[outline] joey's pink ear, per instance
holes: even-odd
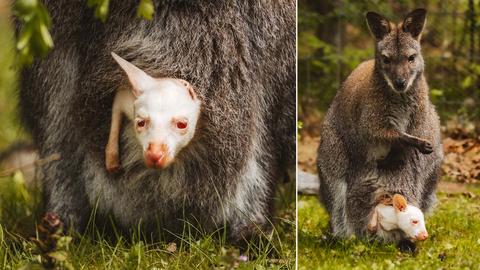
[[[132,86],[133,94],[137,97],[150,88],[155,84],[155,79],[150,76],[140,69],[131,63],[122,58],[113,52],[112,51],[111,55],[125,72],[127,75],[130,82]]]
[[[195,100],[197,99],[197,96],[193,88],[190,83],[185,80],[181,79],[176,79],[185,87],[186,87],[187,90],[192,99]]]
[[[393,197],[393,207],[398,211],[405,211],[407,207],[407,202],[405,198],[401,195],[399,194],[395,194]]]

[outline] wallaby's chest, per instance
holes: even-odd
[[[386,106],[385,110],[381,112],[381,115],[384,119],[383,123],[378,123],[381,125],[385,125],[385,127],[379,127],[382,128],[393,129],[400,132],[407,132],[410,124],[412,114],[411,109],[407,106],[401,106],[398,104],[390,104],[392,105]],[[391,143],[383,143],[375,142],[367,145],[367,161],[376,161],[385,159],[391,150],[392,146]]]
[[[369,146],[368,145],[367,154],[367,160],[370,161],[375,161],[382,160],[386,158],[391,149],[391,145],[387,144],[379,143],[377,144],[373,144]]]

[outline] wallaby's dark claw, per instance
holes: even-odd
[[[433,152],[433,147],[431,143],[427,141],[426,141],[422,144],[421,144],[419,148],[418,148],[421,153],[425,154],[429,154]]]

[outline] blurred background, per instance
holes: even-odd
[[[365,15],[367,11],[374,11],[383,15],[394,22],[400,22],[407,13],[416,8],[423,7],[427,9],[427,22],[422,37],[422,51],[425,61],[425,74],[430,87],[430,98],[436,107],[441,119],[445,150],[447,153],[444,174],[455,180],[465,182],[477,182],[480,178],[480,156],[478,136],[480,129],[480,1],[468,0],[446,1],[435,0],[427,1],[415,1],[411,0],[391,1],[364,0],[360,1],[311,1],[299,0],[298,13],[298,105],[300,132],[300,141],[299,162],[307,169],[315,170],[315,149],[312,145],[318,144],[321,120],[340,85],[358,64],[374,57],[374,41],[366,24]],[[464,150],[472,153],[465,156]]]
[[[430,88],[430,95],[444,123],[453,117],[461,121],[472,121],[480,116],[480,88],[480,2],[471,0],[445,1],[438,0],[424,1],[403,0],[399,1],[378,1],[374,0],[352,1],[347,0],[337,1],[311,1],[299,0],[298,68],[299,74],[299,119],[303,124],[303,131],[315,134],[318,132],[317,123],[318,119],[328,107],[340,84],[359,63],[367,59],[373,58],[374,50],[374,41],[369,32],[365,18],[366,11],[375,11],[395,22],[400,22],[409,11],[422,6],[428,10],[426,27],[422,36],[422,48],[426,66],[426,75]]]

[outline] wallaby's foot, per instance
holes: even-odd
[[[432,144],[428,141],[424,140],[422,140],[420,144],[419,144],[417,148],[421,153],[425,154],[429,154],[433,152],[433,148]]]
[[[109,173],[113,173],[117,172],[120,168],[119,157],[118,151],[112,150],[107,146],[106,153],[106,168]]]
[[[407,239],[400,240],[397,245],[400,251],[403,252],[414,253],[416,250],[416,244],[413,242]]]

